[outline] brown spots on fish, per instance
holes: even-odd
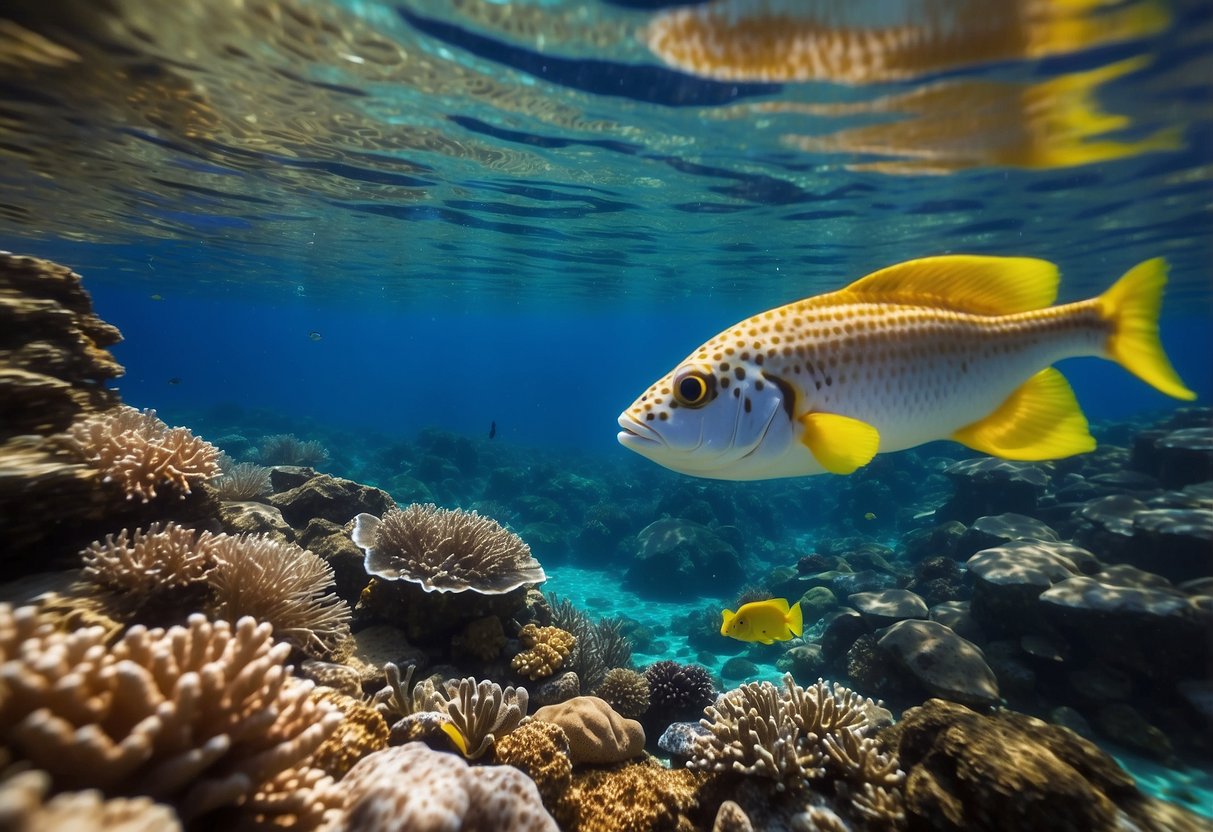
[[[668,420],[669,416],[668,412],[663,411],[659,415],[659,419],[663,421]]]
[[[734,373],[735,377],[739,380],[743,380],[745,377],[745,371],[743,367],[738,367],[734,369]]]
[[[747,396],[744,400],[744,411],[749,414],[752,410],[752,406],[751,399]]]
[[[720,383],[721,387],[727,389],[731,383],[731,379],[726,376],[722,376]]]
[[[764,361],[764,357],[762,353],[757,353],[754,358],[755,363],[762,367]]]

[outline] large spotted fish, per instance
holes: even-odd
[[[714,337],[646,391],[619,418],[619,442],[669,469],[700,477],[746,480],[854,471],[876,455],[950,438],[978,451],[1007,459],[1032,460],[1059,458],[1092,450],[1096,445],[1069,384],[1051,363],[1072,356],[1097,356],[1113,360],[1160,391],[1180,399],[1194,399],[1162,351],[1157,323],[1167,271],[1164,259],[1141,262],[1098,298],[1054,306],[1059,278],[1056,265],[1038,259],[973,256],[941,256],[911,261],[880,270],[839,291],[802,300],[753,316]]]

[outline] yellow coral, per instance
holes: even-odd
[[[521,770],[535,782],[545,806],[554,816],[558,816],[572,781],[572,764],[569,754],[569,741],[560,726],[548,722],[534,721],[523,725],[497,740],[494,747],[494,759],[498,764],[511,765]]]
[[[389,734],[389,728],[383,716],[370,704],[330,688],[320,688],[313,691],[312,700],[329,703],[344,715],[344,719],[333,734],[319,747],[308,762],[312,766],[321,769],[336,779],[341,777],[364,756],[387,747]]]
[[[533,680],[545,678],[559,670],[576,645],[576,637],[567,631],[554,627],[539,627],[534,624],[526,624],[519,633],[519,639],[525,649],[517,654],[510,664],[514,671]]]
[[[699,806],[698,792],[710,776],[687,769],[667,769],[655,762],[648,761],[609,769],[587,768],[575,776],[561,815],[557,818],[562,828],[571,832],[655,832],[695,829],[691,816]]]

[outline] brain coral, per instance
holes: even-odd
[[[157,488],[167,485],[176,489],[184,495],[191,492],[191,484],[218,476],[221,472],[219,464],[220,451],[185,428],[169,428],[152,410],[140,411],[126,405],[75,422],[67,432],[65,442],[81,459],[102,472],[104,481],[117,483],[129,499],[137,497],[146,503],[157,496]]]
[[[245,535],[233,536],[222,535],[213,545],[214,569],[207,575],[212,594],[209,611],[213,616],[232,621],[247,615],[273,625],[275,634],[311,656],[323,658],[344,656],[351,648],[350,609],[345,601],[329,590],[335,581],[332,568],[319,556],[294,544],[281,542],[268,536]]]
[[[495,521],[474,512],[441,509],[431,504],[413,504],[404,509],[392,509],[380,519],[366,513],[356,516],[352,539],[366,552],[365,565],[367,573],[391,580],[404,580],[419,584],[427,591],[458,592],[470,590],[484,594],[504,594],[524,585],[543,582],[547,577],[525,542]]]
[[[104,630],[95,627],[63,635],[38,619],[36,609],[0,606],[0,744],[49,773],[57,789],[97,788],[108,794],[143,794],[175,805],[185,821],[221,806],[239,804],[262,784],[306,758],[337,728],[342,716],[310,698],[311,684],[290,677],[284,664],[291,647],[273,642],[271,626],[245,618],[232,625],[191,615],[188,626],[163,629],[130,628],[112,648],[104,642]]]
[[[645,733],[639,722],[621,717],[602,699],[592,696],[579,696],[567,701],[541,708],[534,715],[535,720],[553,723],[562,729],[568,740],[570,758],[574,764],[608,764],[620,762],[637,756],[644,751]]]
[[[558,826],[545,809],[536,786],[524,773],[510,766],[470,766],[457,756],[435,751],[420,743],[410,743],[371,754],[353,767],[340,784],[345,797],[341,816],[330,829],[364,832],[393,832],[398,829],[413,832],[450,832],[484,830],[499,832],[558,832]]]
[[[138,597],[150,597],[170,590],[204,582],[208,571],[214,564],[214,549],[218,538],[207,531],[200,532],[169,522],[162,526],[158,523],[152,524],[146,532],[138,529],[131,533],[124,529],[116,536],[108,534],[103,542],[94,542],[81,552],[84,576],[96,583]]]
[[[510,663],[514,671],[535,680],[550,676],[563,666],[565,660],[576,645],[576,638],[570,633],[556,627],[540,627],[532,623],[524,626],[519,633],[519,640],[525,649],[517,654]]]

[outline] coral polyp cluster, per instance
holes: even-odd
[[[191,493],[191,485],[217,476],[221,473],[218,449],[184,427],[170,428],[151,410],[140,411],[124,405],[102,413],[93,415],[72,424],[64,441],[80,458],[101,472],[105,481],[116,483],[130,500],[137,498],[145,503],[156,497],[158,488],[170,487],[185,495]]]

